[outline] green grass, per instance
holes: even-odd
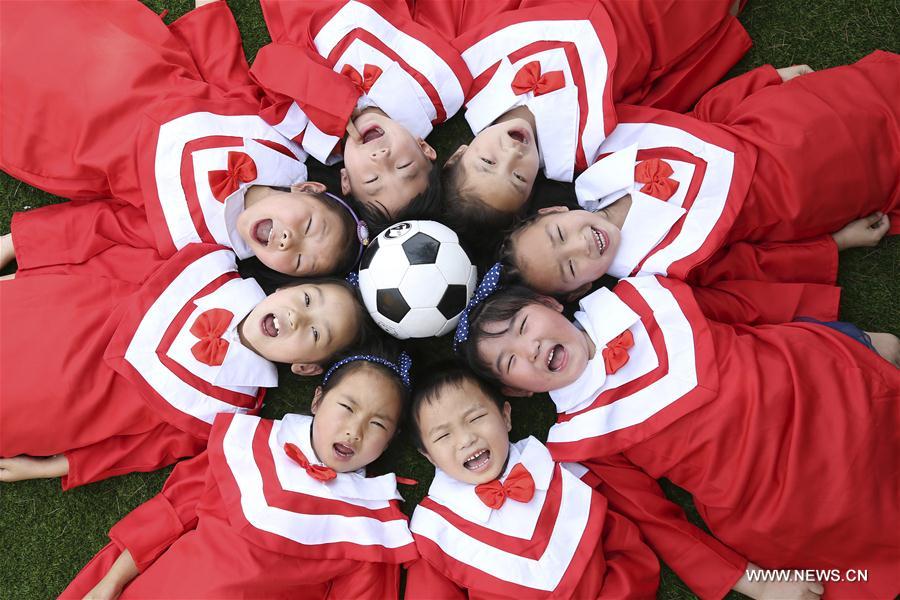
[[[120,477],[61,494],[58,481],[36,481],[0,486],[0,598],[46,598],[58,594],[75,574],[106,542],[106,531],[124,515],[159,491],[170,469]],[[807,62],[816,70],[855,61],[874,49],[900,50],[900,0],[751,0],[741,18],[756,44],[731,74],[738,74],[765,63],[781,66]],[[870,330],[900,332],[900,312],[896,306],[900,297],[900,239],[894,237],[874,249],[847,251],[841,258],[840,282],[844,289],[842,317]],[[0,173],[0,231],[7,232],[13,212],[59,200]],[[271,392],[263,415],[278,418],[285,412],[307,409],[314,381],[304,382],[283,371],[281,388]],[[426,490],[431,477],[431,467],[405,444],[395,444],[385,459],[400,474],[420,480],[419,486],[404,491],[410,509]],[[550,401],[541,398],[527,401],[514,401],[514,440],[533,433],[543,437],[554,417]],[[230,2],[243,34],[247,56],[251,58],[268,39],[259,6],[252,1]],[[431,138],[442,159],[471,136],[460,116],[439,128]],[[665,571],[658,598],[677,599],[694,597],[671,572]],[[421,360],[448,354],[445,341],[414,344],[414,356]],[[190,2],[146,2],[157,12],[170,8],[169,21],[190,9]],[[665,490],[699,522],[687,493],[667,484]]]

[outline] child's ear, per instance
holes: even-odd
[[[543,295],[538,299],[542,304],[558,312],[562,312],[564,307],[557,299],[550,296]]]
[[[540,214],[548,214],[564,212],[568,212],[569,208],[565,206],[550,206],[548,207],[541,208],[537,211],[539,215]]]
[[[313,363],[293,363],[291,366],[291,371],[295,374],[303,376],[312,376],[321,374],[324,371],[321,365]]]
[[[569,293],[566,297],[566,302],[572,302],[579,299],[590,291],[592,284],[590,283],[586,283],[575,290]]]
[[[315,415],[321,402],[322,396],[322,386],[317,386],[314,391],[314,394],[311,402],[310,409],[311,414]]]
[[[417,138],[416,142],[423,153],[428,159],[432,162],[436,160],[437,156],[435,149],[422,138]]]
[[[534,394],[532,392],[518,388],[508,387],[510,386],[502,386],[501,391],[504,395],[512,397],[530,397]]]
[[[434,462],[430,456],[426,451],[419,449],[418,452],[429,461],[432,465],[436,467],[435,463]]]
[[[464,144],[458,147],[456,151],[446,160],[444,166],[449,166],[453,164],[459,160],[464,152],[467,150],[468,146]]]
[[[291,185],[290,188],[292,192],[317,193],[324,193],[327,189],[324,183],[312,181],[307,181],[305,182]]]
[[[340,173],[340,179],[341,191],[342,195],[347,196],[350,194],[351,190],[350,182],[348,173],[346,168],[341,168]]]
[[[508,401],[504,401],[502,409],[502,415],[506,424],[507,432],[510,432],[512,427],[511,418],[511,406]]]

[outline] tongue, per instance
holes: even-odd
[[[354,454],[354,452],[352,448],[346,445],[339,443],[335,443],[333,446],[336,453],[340,455],[345,457],[350,456]]]
[[[364,134],[363,139],[363,143],[367,143],[383,136],[383,132],[379,127],[373,127]]]
[[[261,244],[268,245],[269,237],[272,231],[273,223],[271,219],[266,219],[257,224],[254,234],[255,239]]]
[[[555,345],[553,352],[553,356],[549,364],[549,369],[554,372],[558,370],[562,365],[565,359],[565,349],[560,345]]]
[[[263,318],[262,324],[263,330],[266,335],[270,337],[277,337],[278,333],[274,321],[274,315],[270,314]]]
[[[517,130],[513,130],[508,133],[510,137],[520,143],[525,143],[525,137],[523,133]]]

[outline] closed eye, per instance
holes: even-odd
[[[443,439],[448,437],[449,433],[445,433],[441,435],[433,440],[433,443],[435,443]]]
[[[310,220],[309,218],[304,234],[307,235],[311,227],[311,224],[312,220],[310,216]]]
[[[374,183],[378,179],[378,175],[374,175],[369,179],[364,181],[365,185],[366,184]]]
[[[559,238],[561,242],[565,242],[565,239],[561,230],[559,226],[557,224],[557,229]]]
[[[315,344],[316,343],[319,341],[319,334],[316,328],[315,327],[311,327],[312,331]]]
[[[480,157],[480,160],[485,164],[493,166],[495,163],[495,162],[489,159],[484,157]]]
[[[574,280],[575,276],[576,277],[575,273],[574,264],[572,260],[570,260],[569,263],[569,269]]]
[[[525,327],[528,317],[526,316],[522,321],[520,327],[519,334],[521,335],[524,333]]]
[[[302,256],[302,254],[298,254],[296,265],[296,270],[299,272],[301,268]]]
[[[471,419],[469,423],[474,422],[483,417],[487,415],[485,414],[481,414]]]
[[[348,410],[351,413],[353,413],[353,409],[348,405],[344,403],[339,403],[340,405],[341,406]]]
[[[409,167],[412,163],[412,161],[410,161],[402,165],[397,166],[396,168],[399,170],[399,169],[403,169]]]
[[[306,307],[309,307],[310,303],[310,297],[308,293],[304,292],[304,302]]]
[[[526,181],[526,179],[518,173],[514,172],[513,174],[520,182],[525,183]]]
[[[372,421],[371,424],[376,426],[384,430],[386,430],[386,427],[381,423],[377,421]]]
[[[510,356],[507,362],[507,374],[509,374],[511,370],[511,368],[514,362],[515,356],[516,355],[510,355]]]

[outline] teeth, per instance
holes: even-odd
[[[554,347],[549,354],[547,361],[547,367],[549,368],[555,353],[555,347]]]
[[[605,249],[605,243],[603,235],[599,231],[592,229],[592,233],[593,233],[601,255]]]
[[[276,334],[277,335],[280,331],[280,324],[277,317],[273,317],[273,323],[275,328]]]
[[[473,460],[479,457],[484,454],[487,450],[482,450],[474,454],[467,458],[464,462],[468,462]]]

